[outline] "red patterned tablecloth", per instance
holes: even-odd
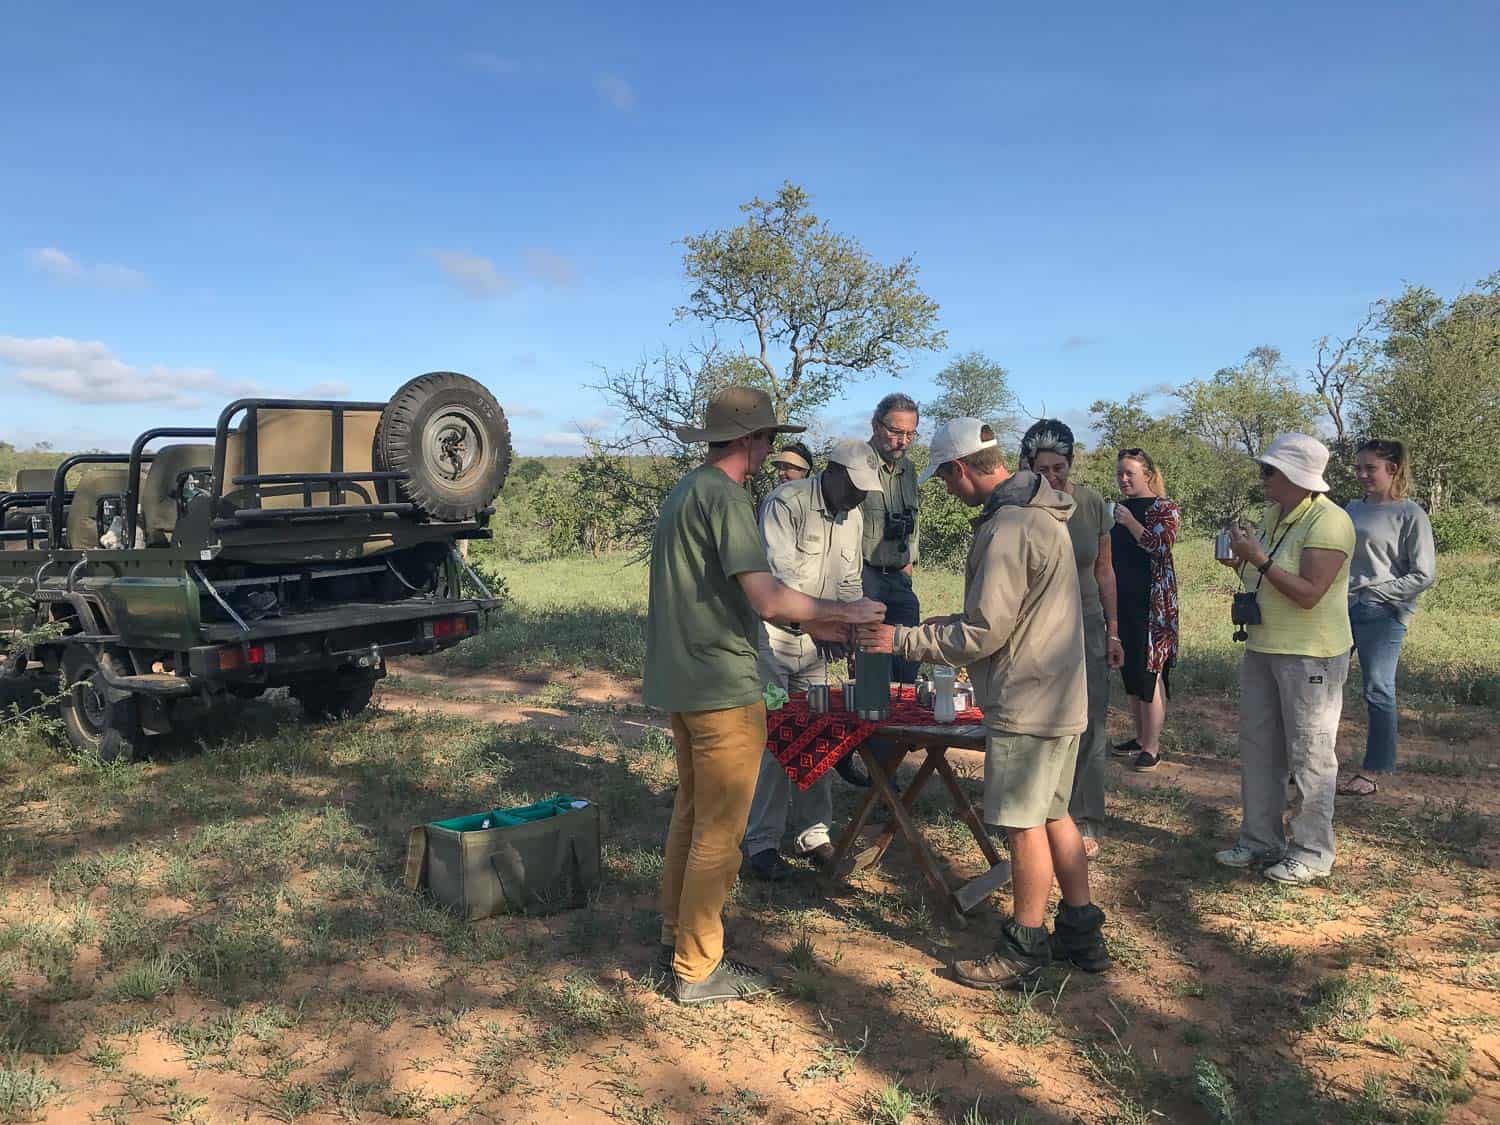
[[[767,715],[768,749],[783,767],[789,778],[804,791],[875,731],[886,725],[930,725],[936,722],[932,709],[917,705],[914,686],[893,686],[890,715],[879,724],[862,720],[854,712],[837,709],[824,713],[813,713],[808,710],[805,693],[794,694],[788,703]],[[982,713],[976,708],[957,713],[955,723],[974,723],[982,721]],[[842,702],[840,689],[832,688],[833,707],[839,708]]]

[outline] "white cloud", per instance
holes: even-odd
[[[585,447],[586,441],[583,433],[573,432],[550,432],[542,435],[541,440],[547,447],[565,448],[573,450],[578,450]]]
[[[207,368],[168,368],[159,364],[143,369],[123,362],[102,342],[62,338],[23,338],[0,335],[0,363],[16,368],[14,379],[38,392],[90,405],[157,402],[180,408],[198,408],[207,399],[218,401],[271,393],[271,389],[256,381],[228,379]],[[350,389],[343,382],[325,381],[300,391],[275,393],[287,397],[338,398],[346,396]]]
[[[437,250],[432,253],[440,268],[461,291],[476,299],[484,299],[509,295],[515,288],[515,281],[499,273],[493,261],[467,251]]]
[[[625,79],[613,74],[603,74],[596,77],[594,83],[596,90],[605,103],[622,112],[629,112],[635,108],[637,99],[634,89]]]
[[[1061,349],[1064,351],[1072,351],[1082,349],[1094,343],[1094,338],[1080,335],[1070,335],[1062,342]]]
[[[87,265],[55,246],[28,251],[27,257],[32,267],[56,280],[73,284],[81,284],[121,290],[138,290],[148,286],[148,278],[141,271],[121,265],[103,263]]]
[[[531,247],[521,250],[522,260],[530,276],[539,281],[562,288],[570,288],[578,283],[578,271],[571,261],[552,250],[542,247]]]
[[[520,403],[510,402],[501,405],[509,418],[539,419],[544,416],[544,412],[536,407]]]

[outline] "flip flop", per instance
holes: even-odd
[[[1362,774],[1357,774],[1346,781],[1339,784],[1336,791],[1338,795],[1347,796],[1366,796],[1375,794],[1378,790],[1377,782]]]

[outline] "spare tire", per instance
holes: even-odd
[[[375,436],[375,465],[378,470],[407,472],[408,479],[397,484],[398,492],[434,520],[452,522],[468,520],[490,505],[503,486],[512,458],[511,439],[503,408],[483,385],[464,375],[451,372],[433,372],[413,378],[396,393],[381,413]]]

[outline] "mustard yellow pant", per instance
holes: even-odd
[[[676,712],[671,717],[680,780],[666,843],[660,908],[663,918],[661,941],[675,947],[674,970],[684,981],[697,982],[711,974],[723,957],[722,911],[741,864],[741,845],[767,739],[765,705],[759,702],[743,707],[701,712]]]

